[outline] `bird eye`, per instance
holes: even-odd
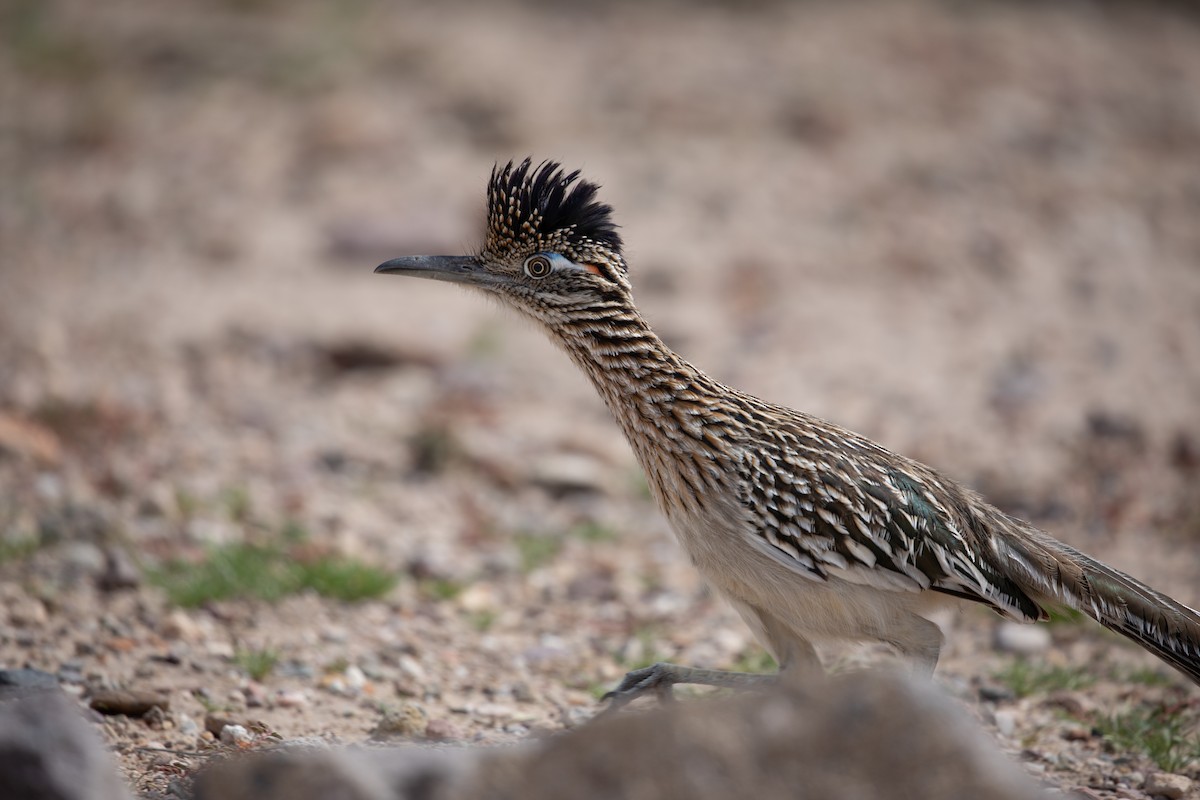
[[[547,277],[553,270],[553,266],[549,258],[544,255],[539,255],[530,256],[524,263],[524,270],[529,277],[536,279],[541,279]]]

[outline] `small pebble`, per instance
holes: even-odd
[[[442,698],[445,705],[451,712],[465,714],[471,712],[473,708],[471,702],[464,696],[455,694],[445,693]]]
[[[311,750],[323,751],[331,749],[331,742],[319,735],[310,735],[286,739],[279,743],[279,748],[286,750]]]
[[[143,722],[149,727],[156,729],[162,729],[170,722],[163,708],[157,705],[153,705],[142,717]]]
[[[177,730],[182,736],[189,737],[195,737],[199,735],[201,730],[197,722],[192,718],[185,714],[179,714],[176,719]]]
[[[275,703],[279,706],[285,708],[298,708],[308,704],[308,699],[304,692],[299,690],[279,690],[275,696]]]
[[[308,680],[312,680],[316,675],[316,669],[310,664],[296,660],[291,659],[283,662],[278,665],[275,670],[275,674],[281,678],[298,678]]]
[[[995,723],[998,731],[1006,737],[1010,737],[1014,734],[1016,726],[1016,714],[1010,710],[999,710],[994,713]]]
[[[493,610],[499,605],[496,599],[494,590],[489,586],[482,584],[473,584],[465,589],[457,598],[458,605],[464,610],[470,612],[477,612]]]
[[[138,642],[133,638],[126,636],[115,636],[105,641],[105,646],[114,653],[127,653],[131,652],[138,646]]]
[[[480,716],[501,719],[512,719],[516,714],[516,710],[510,706],[497,703],[481,703],[474,708],[474,712]]]
[[[245,699],[246,707],[251,708],[259,708],[265,706],[267,699],[267,693],[265,687],[261,684],[255,681],[251,681],[242,687],[241,691]]]
[[[1004,702],[1014,700],[1016,696],[1012,690],[1006,687],[996,684],[984,684],[979,687],[979,696],[981,700],[993,702]]]
[[[59,475],[51,472],[40,472],[34,485],[39,496],[48,500],[57,500],[61,499],[65,492],[62,479]]]
[[[523,681],[518,681],[512,685],[512,695],[517,701],[525,703],[533,703],[537,701],[537,696],[529,684]]]
[[[222,743],[229,745],[241,746],[249,744],[253,740],[253,736],[244,726],[236,724],[226,724],[221,730],[219,738]]]
[[[214,640],[206,643],[205,648],[210,656],[222,659],[232,659],[235,652],[233,645],[228,642]]]
[[[197,641],[202,638],[202,633],[198,624],[185,612],[181,610],[175,610],[170,613],[160,626],[159,631],[164,638],[171,640]]]
[[[366,678],[372,681],[379,681],[384,680],[394,672],[375,661],[368,661],[359,665]]]
[[[368,682],[365,674],[361,668],[352,664],[345,669],[343,674],[347,689],[352,693],[356,694],[362,691]]]
[[[452,723],[445,719],[430,720],[425,730],[425,737],[430,740],[437,741],[450,741],[457,740],[462,738],[462,732]]]
[[[16,627],[25,627],[32,628],[44,625],[48,619],[48,614],[45,606],[40,600],[26,596],[22,596],[7,602],[7,611],[10,624]]]
[[[104,570],[97,578],[97,586],[103,591],[114,591],[135,588],[141,583],[141,573],[135,565],[126,551],[122,548],[110,547],[104,552]]]
[[[60,551],[60,559],[63,567],[75,576],[81,575],[94,576],[101,573],[105,565],[105,554],[98,546],[89,542],[76,541],[67,543]]]
[[[557,453],[540,457],[531,466],[529,477],[532,482],[546,489],[556,496],[590,493],[603,493],[605,489],[605,468],[596,459],[576,453]]]
[[[205,731],[215,737],[219,737],[223,729],[227,726],[237,724],[231,719],[212,714],[208,714],[205,718],[204,725]]]
[[[426,671],[416,659],[408,655],[401,655],[398,661],[399,668],[408,676],[418,681],[424,682],[427,677]]]
[[[1045,705],[1061,709],[1066,712],[1069,717],[1082,718],[1090,709],[1086,707],[1076,695],[1066,691],[1057,691],[1047,696],[1045,701]]]
[[[1092,738],[1090,729],[1079,725],[1068,725],[1061,733],[1062,738],[1068,741],[1085,741]]]
[[[323,641],[336,644],[343,644],[349,639],[349,635],[344,627],[333,625],[329,625],[320,631],[320,637]]]
[[[1044,652],[1051,645],[1051,637],[1049,631],[1043,626],[1006,622],[997,627],[994,638],[994,645],[998,650],[1023,655],[1030,655]]]

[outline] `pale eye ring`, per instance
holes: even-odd
[[[548,256],[537,254],[528,258],[524,263],[524,271],[530,278],[537,279],[541,279],[546,277],[553,272],[553,266]]]

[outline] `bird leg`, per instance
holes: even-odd
[[[603,696],[602,701],[611,701],[608,710],[617,710],[642,695],[652,692],[664,703],[674,700],[673,687],[677,684],[701,685],[728,688],[745,688],[761,685],[775,681],[779,675],[727,671],[690,667],[660,662],[647,667],[631,671],[627,674],[616,688]]]

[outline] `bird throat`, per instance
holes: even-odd
[[[668,512],[687,495],[702,497],[714,489],[727,472],[730,449],[724,444],[731,431],[728,418],[719,412],[721,393],[729,391],[674,353],[653,331],[633,306],[615,304],[605,308],[593,308],[589,315],[552,327],[552,334],[588,376],[618,422],[644,470],[653,491],[658,495],[663,487],[679,487],[674,498],[660,497]]]

